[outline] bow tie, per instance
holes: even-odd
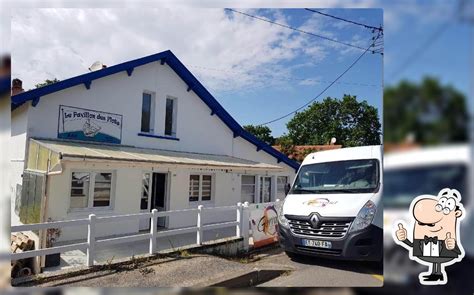
[[[424,238],[424,244],[429,244],[427,243],[432,242],[433,244],[437,244],[438,243],[438,239],[437,235],[436,237],[429,237],[425,235]]]

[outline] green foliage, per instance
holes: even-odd
[[[262,141],[270,145],[274,145],[275,141],[274,137],[271,134],[271,129],[267,126],[262,126],[246,125],[242,127],[244,128],[244,129],[252,134]]]
[[[284,154],[288,156],[291,155],[295,153],[295,144],[294,144],[292,139],[287,135],[285,134],[275,140],[275,144],[280,146],[280,151]]]
[[[288,133],[288,137],[297,145],[319,145],[328,144],[333,136],[337,139],[337,144],[341,144],[345,147],[369,145],[380,145],[381,125],[378,118],[377,109],[369,105],[366,101],[358,102],[356,96],[345,95],[342,99],[328,97],[321,102],[315,102],[303,111],[298,113],[287,123]]]
[[[56,78],[52,79],[54,80],[47,79],[43,82],[38,84],[35,84],[35,88],[39,88],[42,87],[61,81]]]
[[[459,91],[448,85],[443,85],[436,79],[431,77],[427,77],[419,84],[406,81],[402,81],[398,85],[384,88],[384,141],[395,143],[405,141],[408,136],[414,136],[415,142],[422,144],[433,144],[468,141],[468,121],[469,117],[467,109],[465,96]]]

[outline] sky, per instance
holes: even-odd
[[[46,79],[56,78],[63,79],[87,72],[87,68],[96,60],[111,65],[169,49],[173,51],[178,57],[240,124],[260,124],[288,113],[310,101],[354,61],[363,51],[230,12],[220,8],[207,9],[180,5],[184,7],[163,8],[95,9],[15,9],[11,15],[11,47],[13,62],[13,76],[23,80],[27,89]],[[315,1],[309,6],[307,1],[292,1],[290,6],[301,7],[296,9],[235,9],[314,33],[364,47],[370,42],[371,32],[364,28],[305,11],[303,7],[371,7],[375,9],[323,9],[327,13],[375,26],[384,23],[384,56],[368,53],[336,84],[319,97],[319,101],[328,96],[341,98],[344,93],[354,95],[377,108],[382,117],[382,85],[393,85],[404,79],[419,81],[428,74],[437,77],[444,83],[453,85],[467,95],[470,91],[470,69],[468,61],[472,50],[469,43],[472,27],[455,13],[459,10],[459,1],[398,1],[354,0],[350,1]],[[290,117],[269,125],[275,137],[284,134]],[[449,25],[425,49],[416,51],[444,24]],[[247,5],[242,1],[235,6],[279,6],[278,1]],[[218,6],[213,2],[206,6]],[[200,2],[205,6],[208,1]]]
[[[61,80],[87,72],[90,65],[98,60],[107,65],[111,65],[170,49],[204,85],[240,124],[260,124],[297,109],[313,98],[352,63],[364,51],[359,49],[332,42],[221,9],[172,8],[174,9],[25,9],[15,11],[11,14],[13,77],[23,80],[25,89],[32,89],[34,85],[47,79],[57,78]],[[366,48],[370,45],[373,34],[368,29],[329,19],[303,9],[239,9],[277,22]],[[320,98],[330,96],[339,98],[346,94],[352,94],[381,110],[383,55],[367,53],[354,68]],[[351,10],[333,10],[338,15],[377,26],[383,24],[382,9]],[[286,131],[286,123],[292,116],[269,125],[275,137],[281,135]]]

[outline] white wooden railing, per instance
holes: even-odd
[[[157,238],[173,235],[196,232],[196,244],[202,245],[203,241],[203,231],[234,226],[236,227],[236,237],[242,237],[244,242],[244,247],[246,251],[249,246],[249,205],[246,201],[244,204],[238,202],[236,206],[214,207],[205,207],[201,204],[196,208],[166,211],[158,211],[154,209],[149,213],[144,213],[99,217],[91,213],[88,219],[83,219],[33,224],[20,225],[11,227],[11,232],[42,230],[53,228],[61,228],[88,225],[87,238],[87,242],[73,244],[10,254],[10,260],[16,260],[66,252],[74,250],[85,250],[87,254],[87,266],[93,266],[95,257],[96,247],[100,247],[145,240],[149,240],[149,254],[155,254],[157,251]],[[97,239],[96,234],[96,228],[97,224],[111,222],[124,221],[137,219],[150,219],[150,232],[111,238]],[[166,230],[164,231],[157,231],[157,223],[158,217],[164,217],[176,214],[188,213],[190,212],[197,212],[197,219],[196,226]],[[208,224],[202,224],[203,216],[206,211],[235,211],[236,213],[236,220],[232,221]]]

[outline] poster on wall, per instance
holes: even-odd
[[[122,115],[99,111],[61,105],[59,107],[58,138],[91,141],[121,144],[122,130]]]
[[[274,243],[278,241],[278,218],[277,211],[273,203],[264,203],[262,204],[252,204],[249,206],[250,212],[250,224],[252,232],[253,243],[253,247],[256,248],[260,247]]]

